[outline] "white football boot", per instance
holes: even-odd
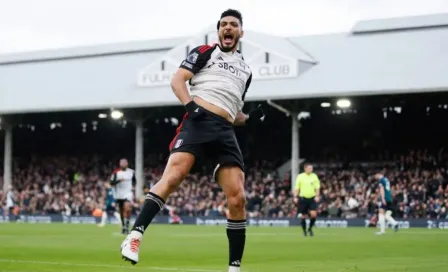
[[[132,231],[121,244],[121,251],[122,257],[125,261],[129,261],[130,263],[134,265],[138,263],[139,259],[139,248],[142,238],[142,234],[138,232],[134,231]]]

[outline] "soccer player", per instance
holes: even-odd
[[[379,185],[380,193],[378,197],[378,222],[380,226],[380,231],[376,233],[380,235],[385,233],[386,221],[391,224],[394,228],[395,232],[398,231],[398,224],[392,216],[392,195],[390,182],[387,177],[380,173],[376,173],[375,178],[379,181]]]
[[[132,208],[132,204],[134,197],[134,188],[136,181],[135,173],[133,169],[128,168],[128,160],[124,158],[119,161],[119,168],[114,171],[111,177],[110,184],[115,187],[116,199],[116,203],[118,204],[119,210],[122,226],[122,234],[129,234],[129,227],[131,215]]]
[[[230,9],[223,12],[217,26],[219,44],[198,46],[191,51],[174,75],[171,84],[174,93],[185,107],[187,112],[170,145],[170,155],[164,172],[160,181],[153,186],[147,196],[143,207],[135,222],[131,232],[122,244],[122,257],[133,264],[139,261],[139,247],[144,232],[152,220],[163,207],[167,198],[179,186],[191,169],[197,159],[204,159],[217,165],[215,179],[220,185],[226,196],[229,213],[226,230],[229,247],[229,272],[239,272],[245,246],[246,236],[246,213],[245,209],[246,199],[244,187],[244,164],[242,154],[236,138],[233,126],[241,126],[247,124],[256,124],[264,120],[264,112],[260,106],[247,115],[242,112],[245,96],[252,80],[252,73],[248,65],[244,60],[242,55],[237,49],[238,43],[244,33],[242,29],[243,22],[241,12]],[[191,88],[189,93],[186,83],[189,80]]]
[[[8,211],[9,219],[15,221],[19,218],[18,217],[15,213],[14,210],[16,206],[17,201],[16,196],[14,192],[15,191],[13,187],[10,184],[9,189],[6,195],[6,207]]]
[[[97,226],[102,227],[104,227],[106,223],[108,216],[114,216],[118,219],[117,220],[121,222],[121,218],[119,213],[116,210],[115,195],[114,188],[111,187],[110,183],[106,182],[105,185],[106,191],[106,195],[105,204],[103,210],[101,223]]]
[[[298,202],[299,206],[299,212],[302,218],[301,223],[303,231],[304,236],[310,235],[311,236],[315,236],[312,229],[315,223],[317,215],[317,202],[319,202],[320,190],[320,181],[317,175],[313,171],[313,166],[310,164],[304,164],[304,173],[299,174],[296,179],[295,189],[294,196],[300,198]],[[310,216],[310,224],[307,233],[306,224],[306,219],[308,212]]]

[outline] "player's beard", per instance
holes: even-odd
[[[233,42],[232,46],[225,46],[224,43],[224,36],[223,36],[219,38],[220,42],[220,46],[222,51],[225,52],[229,52],[233,50],[238,46],[240,38],[240,36],[236,35]]]

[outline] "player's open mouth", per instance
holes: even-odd
[[[225,34],[224,37],[223,42],[224,40],[224,44],[228,46],[232,44],[234,39],[233,40],[233,35],[229,34]]]

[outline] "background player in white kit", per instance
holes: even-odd
[[[239,40],[243,35],[242,27],[243,23],[241,12],[231,9],[222,13],[217,25],[219,45],[204,45],[194,48],[182,63],[172,79],[171,85],[174,93],[185,107],[187,112],[170,146],[170,156],[161,180],[152,187],[150,192],[147,196],[142,210],[137,218],[130,235],[123,241],[121,253],[124,259],[134,264],[139,261],[139,248],[144,232],[152,220],[164,206],[166,200],[173,191],[177,189],[195,163],[196,159],[202,158],[217,165],[215,177],[226,196],[229,212],[226,231],[229,247],[229,272],[239,272],[245,247],[246,235],[246,213],[245,209],[246,199],[244,187],[244,161],[235,135],[234,126],[249,124],[256,124],[264,120],[264,113],[260,107],[246,115],[242,111],[245,95],[250,85],[252,77],[252,72],[237,48]],[[190,93],[185,82],[190,81]]]
[[[135,173],[133,169],[128,168],[128,160],[124,158],[119,161],[119,168],[114,171],[112,175],[110,180],[110,184],[115,187],[115,194],[116,202],[118,206],[122,225],[122,234],[128,234],[132,208],[132,203],[134,199],[134,189],[136,181]]]
[[[14,216],[14,209],[16,201],[16,198],[14,192],[14,188],[11,186],[9,186],[9,189],[6,195],[6,207],[8,212],[9,218],[14,220],[18,219]]]

